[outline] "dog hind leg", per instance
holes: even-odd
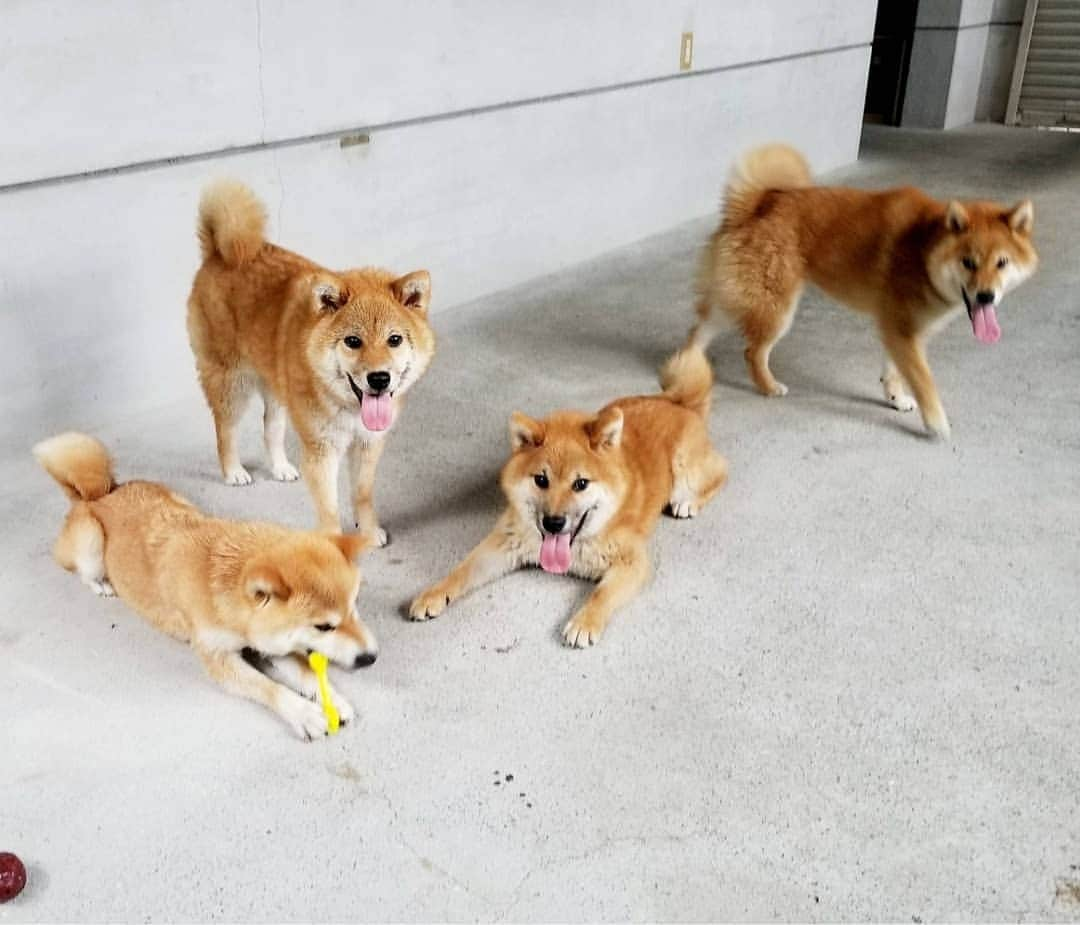
[[[719,318],[713,310],[710,300],[705,296],[700,296],[697,302],[695,310],[700,319],[692,328],[684,349],[697,349],[706,350],[714,338],[726,328],[731,326],[726,319]]]
[[[237,368],[199,359],[200,380],[214,419],[219,460],[224,479],[230,485],[247,485],[252,483],[252,478],[240,461],[236,446],[236,431],[237,425],[250,397],[252,383]]]
[[[745,356],[752,380],[760,392],[767,396],[782,396],[787,394],[788,387],[774,378],[769,365],[770,354],[774,346],[789,331],[801,294],[801,286],[783,298],[779,298],[769,304],[754,307],[741,316],[741,325],[746,342]]]
[[[285,407],[277,400],[267,387],[263,386],[261,391],[264,407],[263,421],[264,425],[264,439],[273,478],[280,481],[296,481],[299,477],[299,472],[288,460],[285,448],[285,440],[287,425],[287,416]]]
[[[673,487],[667,510],[673,518],[682,519],[694,517],[727,481],[727,463],[725,458],[714,450],[705,434],[699,434],[691,441],[687,441],[676,450],[672,461]]]
[[[105,534],[102,526],[86,503],[74,505],[68,515],[54,549],[54,556],[62,567],[77,574],[84,583],[99,596],[115,596],[115,591],[106,576],[104,556]]]
[[[886,357],[881,378],[885,400],[893,408],[898,411],[907,412],[914,410],[917,406],[915,399],[908,393],[907,386],[892,360]]]

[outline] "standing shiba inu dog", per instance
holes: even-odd
[[[594,415],[563,410],[539,422],[516,412],[510,420],[512,455],[502,472],[501,485],[509,505],[490,534],[447,577],[419,596],[411,605],[410,618],[422,620],[438,616],[453,599],[515,568],[538,564],[548,572],[574,574],[600,582],[596,590],[562,631],[567,645],[582,647],[596,643],[615,609],[630,600],[645,583],[650,571],[646,543],[661,512],[666,508],[677,518],[693,517],[726,481],[727,463],[710,445],[705,422],[712,385],[711,370],[703,353],[693,348],[671,358],[661,374],[661,395],[618,399]]]
[[[1038,260],[1030,239],[1034,206],[1028,199],[1010,208],[986,202],[937,202],[912,187],[878,192],[811,186],[809,169],[798,151],[776,144],[750,152],[736,168],[727,188],[722,222],[705,249],[698,276],[698,321],[689,342],[704,349],[721,328],[724,315],[740,328],[746,340],[746,357],[755,386],[765,395],[786,395],[787,387],[774,378],[768,364],[771,349],[790,327],[805,281],[812,282],[839,301],[874,317],[888,357],[882,377],[886,400],[899,411],[920,408],[926,428],[935,436],[948,437],[949,425],[926,360],[925,345],[929,337],[965,307],[977,340],[988,345],[1001,337],[995,310],[1005,294],[1032,275]]]
[[[57,562],[74,572],[98,595],[119,597],[161,630],[192,645],[212,678],[231,692],[273,709],[304,740],[327,733],[324,711],[313,702],[318,684],[304,657],[311,651],[321,652],[338,665],[350,669],[374,663],[378,648],[353,608],[361,577],[354,561],[368,541],[360,537],[298,532],[267,524],[232,522],[210,518],[160,484],[138,481],[116,485],[107,451],[95,438],[69,432],[35,446],[35,456],[73,502],[54,551]],[[331,694],[344,722],[356,713],[336,690]],[[246,660],[253,649],[266,667],[267,675]]]
[[[264,240],[265,212],[250,190],[238,183],[224,182],[208,188],[200,205],[198,232],[203,258],[188,304],[188,329],[203,389],[214,416],[220,465],[228,484],[247,485],[252,479],[240,462],[235,443],[235,426],[252,390],[258,388],[263,400],[265,441],[274,478],[296,480],[298,473],[285,456],[285,411],[298,432],[302,448],[301,469],[313,495],[322,529],[340,530],[337,488],[340,458],[349,451],[354,488],[353,509],[357,528],[379,546],[388,540],[377,521],[372,502],[375,471],[387,435],[409,389],[424,374],[434,352],[434,336],[426,320],[432,286],[426,270],[399,277],[377,268],[332,272]]]

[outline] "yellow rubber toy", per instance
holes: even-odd
[[[324,654],[313,651],[309,653],[308,660],[310,666],[317,676],[321,703],[327,721],[328,735],[336,735],[340,726],[340,716],[331,699],[327,675],[328,659]]]

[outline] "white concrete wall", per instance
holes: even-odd
[[[902,120],[904,126],[935,128],[951,128],[978,120],[1003,121],[1025,0],[920,0]]]
[[[730,159],[747,144],[780,137],[801,145],[821,170],[856,157],[874,11],[864,0],[773,0],[734,9],[727,4],[625,0],[484,3],[464,0],[436,13],[420,2],[261,2],[6,0],[0,11],[0,126],[0,437],[24,446],[43,405],[85,427],[122,408],[197,399],[183,322],[185,297],[198,260],[192,229],[199,190],[214,175],[240,176],[268,201],[274,238],[333,266],[380,263],[404,270],[425,266],[433,272],[436,310],[548,273],[714,209]],[[676,79],[680,32],[695,31],[695,72]],[[371,143],[342,149],[336,131],[367,130]]]
[[[978,94],[975,117],[976,121],[1004,122],[1026,0],[995,0],[988,29],[986,49]]]
[[[461,0],[452,4],[409,0],[320,0],[316,3],[272,0],[6,0],[0,10],[0,58],[3,62],[0,125],[17,127],[0,149],[0,184],[401,121],[556,94],[661,77],[677,71],[680,33],[695,32],[695,69],[704,70],[865,41],[874,13],[860,0],[792,0],[740,5],[699,0],[672,3],[661,0],[502,0]]]

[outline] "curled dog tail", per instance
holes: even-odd
[[[237,181],[223,179],[204,189],[199,206],[197,232],[204,261],[216,254],[231,268],[239,267],[254,257],[265,243],[266,213],[264,206],[247,186]]]
[[[663,366],[660,373],[660,382],[663,393],[669,400],[690,410],[702,417],[707,416],[711,402],[713,379],[712,368],[703,350],[695,346],[688,346],[671,357]]]
[[[771,190],[782,190],[802,188],[812,185],[809,166],[803,155],[789,145],[773,144],[754,149],[744,154],[735,164],[725,191],[725,220],[738,224],[754,213],[764,193]]]
[[[95,438],[75,432],[69,432],[52,437],[33,446],[33,454],[42,467],[58,482],[65,493],[73,501],[95,501],[109,493],[115,486],[111,460],[105,447]]]

